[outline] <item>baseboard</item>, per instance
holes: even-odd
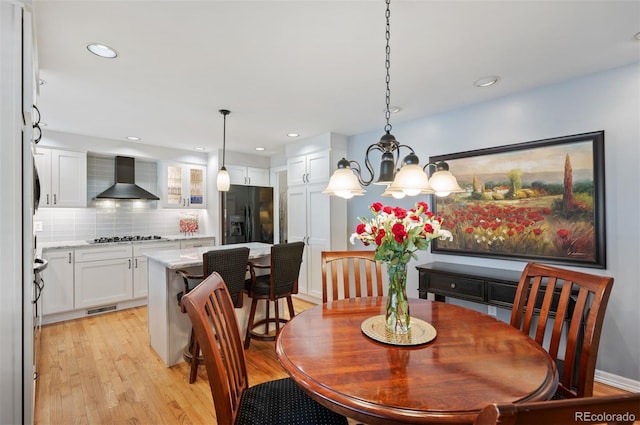
[[[597,382],[620,389],[631,392],[640,392],[640,381],[634,380],[607,372],[596,370],[595,373],[594,380]]]

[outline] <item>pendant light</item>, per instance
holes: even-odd
[[[229,191],[230,187],[230,177],[228,172],[225,167],[226,140],[226,118],[230,111],[225,109],[218,110],[223,116],[223,140],[222,161],[222,165],[218,173],[217,178],[217,187],[218,191],[224,192]]]
[[[448,166],[445,162],[436,164],[430,163],[423,167],[419,166],[419,159],[411,146],[400,144],[391,133],[390,115],[391,111],[390,98],[390,0],[386,0],[386,29],[385,33],[386,43],[385,51],[386,87],[386,103],[385,112],[386,124],[384,128],[385,133],[378,142],[368,147],[365,156],[365,164],[369,177],[363,177],[360,164],[356,161],[343,158],[337,163],[337,169],[331,177],[328,185],[323,193],[348,199],[354,196],[364,195],[365,191],[361,186],[367,186],[372,183],[387,186],[383,196],[403,197],[434,193],[439,196],[453,192],[462,192],[454,176],[448,170]],[[375,175],[369,156],[374,151],[381,151],[381,161],[377,180],[374,183]],[[430,166],[436,167],[438,178],[438,188],[436,189],[425,171]],[[404,148],[410,152],[400,163],[400,152]],[[447,172],[438,174],[442,170]]]

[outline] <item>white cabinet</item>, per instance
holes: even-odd
[[[244,166],[226,164],[225,166],[229,174],[231,184],[241,185],[262,186],[270,186],[270,169]]]
[[[323,150],[323,151],[292,157],[287,159],[287,173],[288,185],[304,184],[311,183],[327,183],[330,177],[333,164],[331,162],[332,157],[330,150]]]
[[[133,245],[133,299],[147,297],[148,291],[148,260],[144,253],[154,251],[179,249],[181,247],[181,243],[177,241],[172,241],[170,242],[146,242]]]
[[[287,195],[288,242],[303,241],[306,245],[299,280],[299,294],[304,298],[308,298],[313,301],[319,301],[322,297],[321,274],[321,251],[326,250],[346,250],[348,238],[346,213],[347,209],[346,200],[321,193],[328,183],[332,171],[340,158],[346,155],[346,137],[329,133],[310,140],[305,144],[287,146],[287,178],[288,184]]]
[[[41,191],[40,207],[86,207],[87,201],[87,158],[85,153],[38,147],[34,155],[34,159],[40,179]]]
[[[42,295],[43,315],[69,311],[74,309],[74,269],[73,250],[67,249],[51,250],[43,253],[43,258],[48,261],[48,265],[46,269],[41,272],[44,285]]]
[[[161,174],[161,198],[164,206],[170,208],[176,208],[187,209],[191,208],[202,209],[206,208],[206,167],[198,165],[181,163],[163,163]]]
[[[101,306],[132,299],[133,289],[133,275],[132,246],[128,244],[117,244],[102,248],[75,249],[75,285],[74,304],[76,309]]]

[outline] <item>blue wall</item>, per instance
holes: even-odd
[[[613,276],[615,281],[604,324],[597,369],[615,380],[621,379],[633,389],[640,385],[640,64],[636,64],[560,83],[400,124],[395,123],[392,117],[393,133],[400,142],[412,146],[424,164],[429,156],[524,142],[601,130],[605,130],[606,237],[607,270],[582,269],[587,272]],[[390,198],[380,198],[382,188],[371,185],[364,196],[350,199],[348,210],[350,232],[356,227],[358,216],[368,215],[368,207],[372,202],[379,201],[407,207],[412,205],[419,197],[397,201]],[[522,270],[524,262],[444,255],[433,255],[428,252],[420,252],[420,261],[411,263],[410,267],[430,261],[445,261]],[[348,157],[362,162],[367,146],[378,141],[383,132],[383,122],[379,131],[356,135],[349,139]],[[417,296],[418,277],[416,272],[409,275],[408,290],[410,296]],[[431,203],[430,196],[419,198]]]

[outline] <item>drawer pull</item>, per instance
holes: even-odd
[[[451,284],[450,282],[450,286],[453,290],[454,289],[456,288],[456,284],[452,282]]]

